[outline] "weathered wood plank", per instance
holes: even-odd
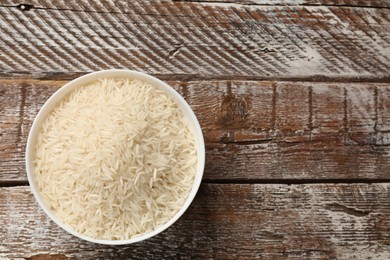
[[[51,222],[38,207],[28,187],[0,188],[0,258],[26,258],[43,254],[56,254],[61,257],[104,259],[110,258],[155,259],[156,255],[162,258],[207,259],[211,258],[226,259],[299,259],[307,258],[314,259],[388,259],[390,255],[390,186],[387,182],[379,184],[363,184],[271,185],[203,184],[195,200],[189,209],[177,223],[155,238],[131,246],[112,247],[87,243],[71,236]]]
[[[21,121],[24,116],[21,112],[23,104],[22,100],[24,100],[23,95],[20,93],[22,88],[10,85],[7,87],[2,87],[0,91],[0,148],[0,170],[2,178],[9,179],[9,178],[16,179],[21,179],[12,177],[13,176],[17,176],[24,173],[23,159],[24,153],[21,145],[26,142],[21,140],[22,136],[26,137],[26,133],[22,134]]]
[[[364,0],[177,0],[175,1],[192,2],[197,2],[205,4],[227,4],[231,3],[245,5],[291,5],[304,6],[319,5],[332,6],[369,7],[379,8],[384,7],[390,7],[390,1],[386,0],[372,0],[368,1]]]
[[[118,1],[102,4],[98,1],[34,1],[34,8],[26,7],[14,7],[20,2],[10,1],[0,8],[0,22],[1,40],[0,73],[2,77],[71,78],[81,73],[108,68],[130,68],[173,79],[186,78],[197,79],[212,78],[281,79],[302,78],[306,79],[335,78],[389,80],[390,57],[389,10],[378,8],[333,7],[319,6],[275,6],[193,3],[162,1]]]
[[[179,2],[190,4],[191,3],[206,5],[232,6],[237,5],[250,5],[273,6],[333,6],[356,7],[386,8],[390,7],[390,0],[372,0],[368,1],[364,0],[137,0],[138,2],[143,3],[151,2],[153,3],[162,2],[179,4]],[[125,12],[121,7],[129,1],[123,0],[118,0],[114,2],[109,0],[102,0],[98,1],[88,0],[69,0],[64,3],[64,1],[58,0],[49,1],[31,0],[22,1],[27,8],[52,8],[66,10],[89,11],[118,12]],[[21,1],[14,0],[2,0],[2,6],[19,6]]]
[[[195,112],[201,124],[205,137],[207,150],[205,176],[209,180],[256,179],[261,180],[302,179],[390,179],[390,83],[320,83],[252,81],[203,81],[181,82],[168,82],[185,97]],[[21,81],[3,80],[0,84],[0,172],[0,181],[26,180],[24,165],[24,152],[27,135],[33,120],[40,108],[53,92],[65,83],[53,81]]]
[[[189,101],[200,119],[205,135],[207,148],[206,179],[289,179],[341,179],[390,178],[389,147],[389,132],[380,130],[377,122],[386,122],[389,112],[384,104],[390,99],[389,84],[294,83],[290,82],[240,82],[226,83],[218,82],[223,86],[210,88],[209,83],[195,83],[189,92]],[[383,130],[388,126],[381,125]]]
[[[24,159],[25,155],[25,147],[29,130],[35,117],[39,110],[49,97],[60,87],[66,82],[47,82],[35,85],[27,82],[14,82],[10,81],[7,83],[0,83],[0,169],[1,175],[0,180],[26,180]],[[20,176],[23,178],[15,178],[11,176]]]

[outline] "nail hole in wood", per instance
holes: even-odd
[[[34,9],[34,6],[30,4],[20,4],[16,7],[22,11],[28,11],[32,9],[33,7]]]

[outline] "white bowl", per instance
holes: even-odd
[[[26,167],[28,179],[33,193],[40,206],[44,211],[55,223],[68,232],[82,239],[92,242],[101,244],[116,245],[130,244],[144,240],[159,234],[173,224],[186,210],[194,199],[200,185],[203,175],[205,160],[205,150],[204,141],[200,125],[195,115],[190,107],[181,95],[177,93],[174,89],[165,83],[158,79],[149,75],[139,72],[127,70],[120,70],[114,69],[95,72],[82,76],[66,84],[52,95],[42,107],[35,119],[28,136],[26,151]],[[176,103],[181,110],[188,121],[195,137],[195,141],[197,145],[198,162],[197,163],[197,170],[193,185],[187,199],[181,208],[168,222],[152,231],[141,235],[137,237],[125,240],[103,240],[91,238],[80,234],[71,229],[65,225],[56,217],[55,213],[46,206],[41,197],[38,191],[36,183],[34,180],[34,150],[39,132],[41,126],[45,119],[55,106],[70,92],[76,88],[83,86],[100,78],[112,78],[115,77],[137,79],[149,83],[168,94]]]

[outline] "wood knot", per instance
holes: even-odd
[[[243,121],[248,116],[250,108],[251,108],[251,99],[248,97],[236,97],[229,93],[229,94],[224,97],[221,108],[221,112],[222,116],[221,119],[221,123],[225,125],[231,125],[235,123],[239,123]]]

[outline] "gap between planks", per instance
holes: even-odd
[[[272,82],[282,82],[311,83],[309,82],[318,83],[390,83],[390,76],[380,77],[363,77],[359,78],[355,77],[328,77],[324,76],[308,77],[284,78],[270,78],[249,76],[221,75],[206,75],[202,76],[194,75],[169,75],[155,74],[151,73],[150,75],[158,78],[164,81],[202,82],[213,81],[244,81],[253,82],[257,81]],[[64,85],[72,80],[87,74],[94,72],[95,71],[89,71],[91,72],[74,73],[46,74],[38,75],[38,77],[31,77],[31,75],[20,75],[13,73],[13,75],[0,73],[0,83],[20,83],[24,82],[35,83],[52,83],[56,85]]]
[[[174,2],[187,3],[200,4],[202,5],[234,7],[252,6],[261,7],[261,6],[268,7],[277,6],[300,7],[317,7],[321,6],[330,7],[358,8],[386,9],[390,9],[384,2],[384,6],[380,6],[364,5],[360,4],[356,5],[350,4],[324,3],[306,3],[302,2],[297,4],[294,0],[292,4],[282,2],[280,3],[273,3],[269,1],[259,2],[254,0],[246,1],[239,2],[234,0],[227,1],[205,0],[171,0]]]
[[[262,7],[276,7],[280,6],[297,7],[317,7],[321,6],[330,7],[353,8],[362,8],[381,9],[385,9],[389,10],[390,8],[385,2],[383,5],[379,6],[370,5],[341,3],[340,4],[334,3],[324,3],[320,2],[316,3],[304,2],[298,4],[293,0],[291,4],[287,1],[278,3],[266,1],[262,2],[254,1],[243,1],[239,2],[234,0],[228,1],[202,0],[172,0],[172,2],[180,3],[185,4],[194,4],[214,6],[225,7],[247,7],[251,6]],[[57,8],[37,6],[31,3],[22,3],[18,4],[1,4],[0,7],[9,8],[17,8],[23,11],[28,11],[32,9],[43,10],[71,11],[78,12],[108,13],[117,13],[126,14],[126,12],[104,11],[92,10],[88,10],[68,8]]]
[[[271,184],[280,185],[294,185],[301,184],[308,185],[315,184],[313,185],[322,184],[369,184],[386,183],[390,183],[390,179],[209,179],[207,178],[202,180],[202,184],[217,184],[215,185],[224,184],[238,185],[247,184],[256,184],[273,185]],[[0,188],[7,187],[30,186],[28,181],[18,180],[5,180],[0,182]]]

